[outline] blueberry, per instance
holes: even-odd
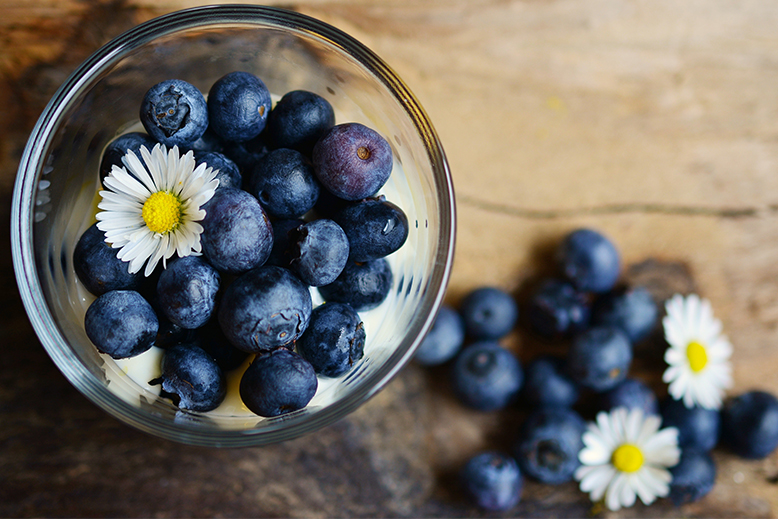
[[[515,399],[521,388],[523,381],[523,374],[522,367],[518,359],[510,352],[494,341],[482,341],[469,345],[460,352],[452,367],[452,381],[454,392],[461,402],[468,406],[481,411],[490,411],[504,408]]]
[[[523,487],[522,475],[516,462],[512,457],[493,451],[485,451],[469,459],[462,469],[460,475],[460,479],[467,495],[480,508],[489,511],[505,511],[514,507],[520,500]]]
[[[161,384],[163,391],[171,395],[175,395],[178,400],[177,404],[179,408],[193,411],[204,412],[212,410],[219,406],[226,396],[226,380],[222,371],[211,356],[206,353],[202,348],[191,344],[180,344],[167,349],[164,354],[162,364],[162,376],[149,382],[151,385]]]
[[[291,149],[281,148],[268,153],[255,164],[246,181],[246,189],[257,198],[270,216],[280,218],[296,218],[302,216],[313,208],[319,196],[320,186],[309,160],[299,152]]]
[[[632,360],[632,348],[626,336],[621,330],[611,327],[595,327],[576,335],[568,352],[567,361],[568,374],[571,378],[582,386],[598,392],[602,392],[612,388],[625,379]]]
[[[349,205],[339,212],[334,219],[343,229],[349,241],[350,247],[350,260],[360,262],[384,257],[398,250],[405,242],[409,233],[408,219],[404,212],[396,205],[387,201],[382,197],[365,200]]]
[[[530,362],[526,367],[524,373],[525,377],[522,397],[530,406],[543,407],[564,408],[573,406],[578,400],[580,391],[578,385],[567,376],[564,369],[564,363],[561,359],[549,356],[541,356]]]
[[[544,483],[559,484],[572,480],[575,472],[580,465],[578,454],[583,447],[582,436],[586,428],[584,420],[573,410],[564,408],[543,408],[535,411],[527,418],[521,429],[520,436],[514,448],[514,453],[522,472]]]
[[[272,249],[273,241],[272,225],[258,201],[246,191],[234,188],[216,189],[212,198],[202,207],[206,212],[205,218],[200,222],[203,228],[201,236],[202,250],[205,257],[216,269],[235,274],[263,265],[269,256]]]
[[[203,163],[215,170],[219,170],[215,178],[219,180],[219,188],[233,187],[234,188],[241,188],[242,184],[242,176],[236,163],[220,152],[208,151],[202,151],[195,154],[196,164],[198,166]]]
[[[444,304],[440,307],[432,327],[415,352],[414,358],[419,364],[430,366],[442,364],[453,358],[460,351],[465,339],[464,323],[458,312],[450,306]]]
[[[126,155],[128,151],[132,151],[140,158],[140,149],[143,145],[150,151],[157,142],[147,134],[139,132],[130,132],[119,136],[109,143],[104,151],[100,166],[100,179],[101,181],[110,174],[114,165],[118,167],[125,167],[121,159]]]
[[[745,458],[760,459],[767,457],[778,447],[778,399],[772,394],[762,391],[749,391],[727,401],[721,411],[722,439],[727,446],[735,453]]]
[[[239,349],[252,353],[266,351],[291,344],[301,336],[309,322],[312,309],[312,301],[308,287],[289,271],[280,267],[268,266],[251,270],[240,276],[227,287],[222,298],[218,312],[219,324],[226,337]]]
[[[318,385],[318,380],[311,364],[294,352],[282,348],[258,355],[246,371],[240,381],[240,395],[247,408],[259,416],[268,417],[278,416],[293,411],[304,408],[315,395]]]
[[[688,409],[683,402],[668,397],[661,406],[661,412],[663,420],[662,427],[675,427],[678,431],[678,445],[683,450],[689,448],[706,451],[713,449],[718,442],[721,425],[721,415],[719,410],[707,409],[697,406]]]
[[[669,497],[676,506],[700,500],[710,492],[715,484],[716,472],[715,462],[707,452],[694,449],[683,449],[681,455],[679,463],[670,469],[671,477]]]
[[[306,283],[311,286],[324,286],[334,282],[342,272],[347,263],[349,250],[349,242],[344,232],[334,221],[326,219],[319,219],[304,224],[288,232],[290,243],[290,269]]]
[[[157,293],[158,303],[165,316],[172,322],[186,329],[194,329],[204,325],[210,318],[214,310],[216,300],[216,296],[220,286],[220,274],[199,256],[189,256],[179,258],[167,265],[160,275],[157,286]]]
[[[290,250],[291,240],[294,238],[288,233],[306,223],[303,219],[277,219],[272,222],[272,226],[274,239],[272,250],[266,264],[289,268],[291,259]]]
[[[324,98],[312,92],[301,90],[295,90],[287,93],[278,101],[269,116],[267,124],[272,143],[275,148],[291,148],[310,156],[314,146],[323,133],[335,124],[335,115],[331,104]]]
[[[558,339],[581,331],[589,327],[590,313],[590,306],[589,299],[585,293],[580,292],[571,284],[565,281],[554,279],[546,279],[537,289],[530,298],[528,309],[528,320],[533,330],[543,337],[549,339]]]
[[[137,289],[140,285],[143,278],[142,272],[131,274],[128,269],[128,263],[117,258],[118,250],[111,247],[105,240],[105,234],[97,228],[97,223],[90,226],[81,236],[76,244],[73,255],[73,265],[79,280],[89,292],[95,295],[100,295],[112,290],[127,289]]]
[[[266,125],[271,106],[271,99],[269,91],[261,79],[250,73],[241,71],[236,71],[225,75],[214,83],[209,91],[207,106],[210,123],[214,132],[226,141],[244,142],[252,139],[260,134]]]
[[[330,284],[318,287],[319,292],[325,301],[348,303],[357,311],[371,310],[381,304],[387,297],[392,285],[393,275],[390,267],[386,259],[382,258],[364,263],[348,262],[336,280]]]
[[[601,394],[600,403],[603,410],[608,411],[617,407],[625,407],[629,409],[638,408],[642,410],[645,415],[655,415],[659,414],[659,409],[658,400],[655,394],[646,384],[639,380],[635,379],[627,378],[609,390]]]
[[[579,229],[568,234],[562,242],[558,250],[558,257],[564,274],[580,291],[600,293],[609,291],[615,284],[620,274],[620,259],[618,251],[612,242],[602,234],[590,229]]]
[[[142,101],[140,111],[140,120],[148,134],[159,142],[170,147],[174,146],[187,147],[199,139],[209,126],[209,117],[207,104],[202,94],[196,87],[185,81],[176,79],[162,81],[151,87],[146,93]]]
[[[114,290],[101,295],[91,303],[86,312],[84,324],[86,333],[99,352],[107,354],[115,359],[129,358],[145,352],[154,344],[159,328],[159,321],[152,307],[138,292],[130,290]]]
[[[347,304],[339,303],[324,303],[313,310],[308,327],[297,342],[297,352],[304,358],[311,363],[316,373],[329,377],[337,377],[349,370],[355,363],[363,357],[366,336],[363,324],[357,312]]]
[[[317,177],[323,186],[331,192],[342,199],[354,201],[372,196],[385,184],[391,173],[393,162],[391,146],[378,132],[358,123],[345,123],[332,127],[324,133],[315,146],[312,153],[312,160]]]
[[[646,338],[654,329],[658,321],[659,311],[656,303],[649,292],[644,287],[634,287],[608,292],[597,300],[593,309],[592,322],[596,325],[605,325],[616,326],[622,329],[633,344]]]
[[[475,339],[498,339],[506,335],[513,329],[518,317],[518,307],[513,297],[505,291],[495,287],[482,287],[469,292],[462,300],[459,311],[464,321],[467,335]]]

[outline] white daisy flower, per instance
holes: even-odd
[[[659,430],[661,419],[658,415],[644,416],[643,411],[637,408],[630,410],[620,406],[609,413],[601,412],[596,416],[596,423],[590,423],[582,438],[585,447],[579,452],[579,459],[582,464],[575,473],[575,477],[580,483],[580,490],[590,493],[590,497],[594,503],[604,498],[606,506],[611,510],[632,506],[638,496],[644,504],[649,505],[658,497],[667,496],[672,476],[668,469],[679,462],[678,430],[672,427]]]
[[[683,401],[689,409],[695,405],[710,409],[717,409],[721,408],[724,391],[732,385],[731,367],[729,361],[732,352],[732,348],[727,338],[721,333],[722,327],[721,322],[714,318],[710,302],[693,294],[686,297],[677,294],[665,303],[666,315],[663,319],[665,338],[669,345],[664,357],[669,366],[663,374],[663,381],[669,384],[668,391],[674,399]]]
[[[213,195],[218,185],[217,172],[203,163],[196,167],[193,151],[180,156],[177,146],[168,151],[165,145],[156,144],[150,153],[144,145],[140,149],[143,162],[131,150],[121,159],[125,167],[114,166],[103,182],[106,189],[99,192],[102,199],[98,204],[97,227],[105,233],[106,241],[114,248],[120,248],[117,257],[129,263],[128,270],[132,273],[138,272],[146,261],[145,276],[149,276],[161,259],[166,267],[166,260],[176,253],[181,257],[201,253],[200,235],[204,229],[198,222],[204,218],[206,212],[201,208]]]

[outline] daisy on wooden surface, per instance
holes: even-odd
[[[661,417],[654,415],[645,415],[641,409],[618,407],[608,413],[600,411],[595,422],[590,423],[582,438],[584,445],[578,456],[582,466],[576,470],[575,477],[582,491],[589,493],[592,501],[599,501],[604,498],[605,505],[612,510],[633,506],[638,496],[645,505],[652,503],[656,498],[668,495],[672,476],[668,469],[679,462],[678,430],[673,427],[660,430]]]
[[[676,293],[665,305],[667,315],[662,319],[666,341],[669,345],[664,357],[668,367],[663,375],[663,381],[669,384],[668,390],[672,398],[683,401],[689,409],[695,405],[709,409],[720,409],[725,391],[732,383],[730,360],[732,348],[726,336],[722,334],[722,326],[720,321],[714,318],[710,302],[694,294],[684,297]]]

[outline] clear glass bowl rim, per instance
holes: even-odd
[[[77,389],[96,404],[122,421],[153,435],[180,442],[203,446],[236,447],[263,445],[295,438],[335,422],[351,412],[382,389],[410,359],[434,321],[437,310],[442,302],[451,272],[455,242],[456,216],[454,192],[448,164],[440,141],[424,110],[405,84],[387,64],[353,37],[319,20],[285,9],[252,5],[219,5],[197,7],[174,12],[142,23],[105,44],[80,65],[57,90],[36,123],[23,153],[14,187],[11,216],[11,242],[14,267],[21,298],[36,334],[54,362]],[[32,235],[34,200],[36,188],[52,136],[58,127],[60,117],[90,84],[91,80],[110,68],[127,53],[159,37],[185,30],[219,25],[256,26],[286,30],[325,40],[360,63],[362,67],[385,85],[406,112],[424,143],[437,185],[444,187],[437,192],[441,226],[437,257],[419,313],[427,317],[414,325],[418,328],[411,341],[406,340],[381,367],[367,377],[353,393],[322,410],[296,419],[280,420],[257,429],[237,430],[185,428],[140,410],[115,396],[83,366],[71,350],[48,309],[37,275]]]

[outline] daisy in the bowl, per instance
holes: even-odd
[[[649,505],[657,498],[667,496],[672,476],[668,469],[679,463],[678,430],[672,427],[659,430],[662,418],[657,415],[645,415],[641,409],[629,409],[619,406],[608,413],[600,412],[596,418],[596,422],[590,423],[582,438],[584,447],[579,454],[581,465],[574,474],[582,491],[589,493],[592,501],[597,502],[604,498],[604,502],[608,509],[613,510],[633,506],[638,496],[644,504]]]
[[[176,253],[181,257],[201,253],[200,235],[204,229],[198,222],[206,216],[202,206],[211,199],[218,185],[217,172],[203,163],[197,167],[192,151],[180,156],[177,146],[169,150],[163,144],[158,144],[150,151],[144,146],[140,147],[141,160],[130,150],[122,159],[124,167],[113,166],[112,170],[103,182],[106,189],[100,192],[101,200],[98,204],[97,227],[105,233],[106,241],[119,250],[116,257],[129,263],[128,269],[132,273],[138,272],[146,262],[145,276],[149,276],[160,261],[165,265],[167,259]]]
[[[732,385],[730,359],[732,348],[726,336],[721,333],[722,327],[721,322],[714,318],[710,302],[693,294],[686,297],[677,294],[665,303],[666,315],[663,319],[663,324],[666,341],[669,345],[664,357],[668,367],[663,375],[663,381],[669,384],[668,390],[672,398],[683,401],[686,406],[690,408],[696,405],[709,409],[720,409],[725,390]]]

